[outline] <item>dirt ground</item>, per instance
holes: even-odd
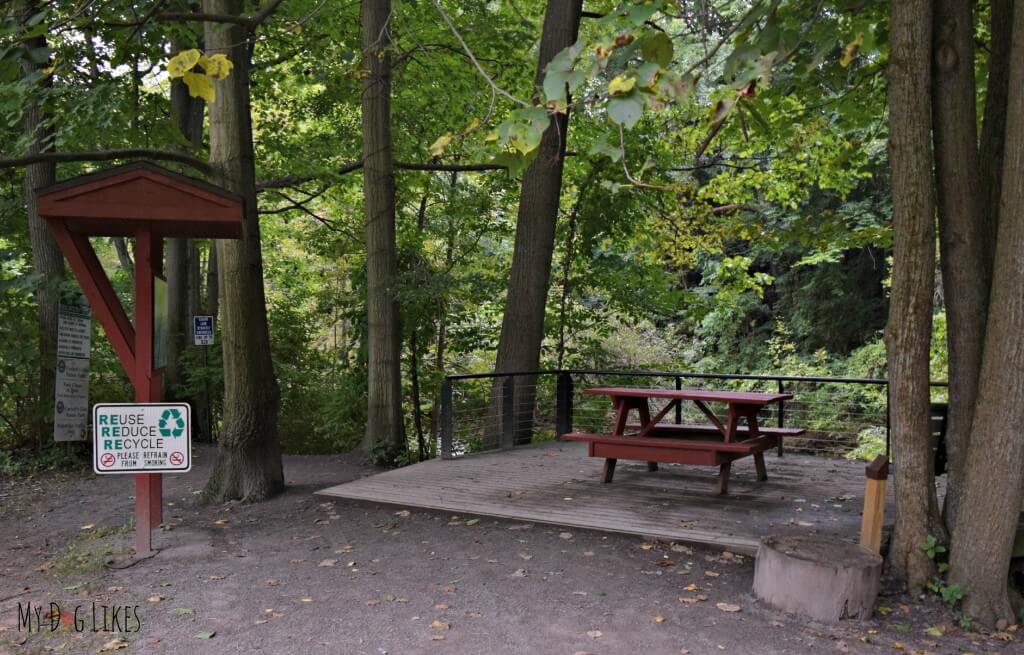
[[[286,654],[524,653],[535,654],[876,653],[1024,653],[1019,631],[990,635],[964,633],[936,599],[885,595],[878,602],[884,617],[828,627],[766,609],[752,598],[753,559],[671,543],[648,543],[640,538],[338,501],[327,502],[313,491],[375,472],[354,456],[286,457],[287,492],[264,504],[199,505],[196,494],[208,476],[213,450],[200,447],[192,473],[165,477],[165,529],[154,536],[159,555],[120,570],[130,550],[131,476],[47,476],[26,480],[0,479],[0,654],[125,652],[163,654]],[[29,603],[49,614],[51,602],[58,603],[66,625],[51,632],[51,620],[42,616],[42,632],[28,632],[18,619]],[[104,608],[116,607],[120,632],[102,631]]]

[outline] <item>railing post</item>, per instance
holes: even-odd
[[[890,404],[891,398],[890,389],[890,385],[887,379],[885,386],[886,388],[886,425],[885,429],[886,443],[886,452],[885,454],[886,458],[891,460],[891,427]]]
[[[515,440],[515,377],[512,375],[508,375],[502,385],[501,420],[501,431],[499,444],[501,448],[510,448],[514,446]]]
[[[451,459],[453,456],[453,392],[451,379],[446,377],[442,382],[441,393],[440,440],[441,455],[442,459]]]
[[[556,393],[556,436],[560,437],[573,431],[573,379],[569,372],[563,371],[558,374]]]
[[[784,423],[785,401],[779,401],[778,420],[778,428],[784,428]],[[777,456],[782,457],[784,453],[783,438],[780,434],[777,450]],[[778,394],[784,394],[784,384],[781,378],[778,381]]]
[[[675,414],[675,422],[677,425],[682,423],[682,410],[681,403],[677,403],[674,410]],[[682,380],[680,376],[675,376],[675,390],[682,390]]]

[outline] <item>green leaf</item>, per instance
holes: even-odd
[[[565,101],[567,96],[566,87],[569,75],[568,71],[553,70],[549,67],[543,81],[543,89],[545,97],[548,101]]]
[[[657,4],[645,4],[633,6],[628,12],[627,19],[637,26],[642,25],[651,18],[658,9]]]
[[[608,103],[608,115],[614,123],[621,125],[627,129],[633,128],[642,116],[643,112],[643,101],[634,93],[627,96],[611,98]]]
[[[602,134],[591,146],[588,151],[588,155],[593,157],[606,156],[610,158],[613,162],[618,162],[622,153],[620,148],[608,142],[608,134]]]
[[[664,32],[656,32],[644,38],[641,44],[641,52],[645,61],[655,63],[664,68],[668,68],[672,61],[674,56],[674,47],[670,38]]]
[[[212,639],[216,635],[216,631],[202,631],[193,635],[193,637],[198,639],[207,640]]]
[[[641,88],[650,88],[656,83],[661,67],[655,63],[649,62],[641,65],[637,70],[636,81]]]

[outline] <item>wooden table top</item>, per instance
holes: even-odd
[[[698,389],[665,389],[630,387],[596,387],[584,389],[584,395],[601,395],[621,397],[634,397],[691,400],[748,405],[763,405],[792,399],[794,395],[785,393],[738,392]]]

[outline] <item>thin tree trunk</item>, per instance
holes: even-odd
[[[263,500],[281,491],[284,486],[281,454],[277,439],[279,391],[272,363],[264,290],[252,136],[249,82],[251,54],[246,34],[239,26],[205,23],[205,42],[209,52],[227,54],[234,66],[229,76],[217,84],[217,99],[210,106],[210,162],[223,186],[243,197],[245,208],[242,240],[220,240],[217,244],[220,286],[224,299],[222,310],[222,345],[225,387],[223,423],[216,462],[206,487],[206,497],[217,500],[241,499],[248,501]],[[242,0],[203,0],[203,11],[211,14],[242,15],[244,6]]]
[[[964,611],[984,626],[992,626],[1015,623],[1007,592],[1008,570],[1024,491],[1024,437],[1020,436],[1024,418],[1024,312],[1024,184],[1024,95],[1018,91],[1024,87],[1024,4],[1018,3],[1014,13],[1012,50],[1009,88],[1016,91],[1009,96],[1002,190],[989,319],[969,451],[961,509],[953,537],[951,552],[951,580],[965,588]]]
[[[561,369],[564,364],[564,358],[566,346],[566,326],[569,300],[570,296],[570,280],[575,244],[575,240],[578,218],[578,213],[584,191],[580,191],[581,195],[577,200],[570,215],[563,264],[559,313],[559,336],[557,348],[557,368]]]
[[[544,322],[561,191],[569,112],[552,117],[540,143],[537,157],[524,172],[521,190],[512,262],[495,367],[496,372],[532,371],[538,369],[544,332]],[[582,0],[549,0],[545,15],[535,80],[536,88],[543,83],[546,66],[556,54],[576,41],[582,9]],[[532,419],[535,401],[535,379],[519,377],[516,381],[515,407],[517,443],[528,443],[532,437]],[[505,379],[499,378],[491,398],[501,398],[500,384]]]
[[[401,336],[399,307],[397,299],[398,264],[395,228],[395,187],[392,145],[390,97],[390,22],[391,0],[363,0],[361,9],[363,66],[368,73],[363,80],[362,104],[364,197],[366,216],[367,287],[368,412],[366,430],[362,445],[364,451],[378,461],[390,462],[405,449],[405,434],[401,400]]]
[[[1014,7],[1014,0],[991,0],[991,35],[987,67],[988,74],[980,146],[979,177],[983,195],[984,223],[982,238],[985,244],[985,256],[983,264],[987,280],[991,280],[1001,193],[1009,85],[1010,58]]]
[[[943,295],[947,314],[949,361],[949,407],[946,438],[949,466],[945,519],[949,530],[955,523],[960,496],[962,473],[968,446],[982,356],[989,285],[989,262],[984,231],[984,215],[978,165],[976,93],[974,69],[973,19],[971,0],[935,0],[934,28],[933,93],[935,163]]]
[[[112,237],[111,240],[114,246],[120,268],[126,272],[129,277],[134,277],[134,263],[125,237]]]
[[[208,314],[212,316],[216,319],[219,313],[220,297],[219,291],[220,287],[219,278],[218,254],[217,240],[211,240],[208,251],[206,275],[206,286],[207,290],[205,307]]]
[[[934,203],[931,147],[930,64],[932,17],[930,0],[906,0],[891,3],[889,78],[888,94],[893,208],[893,264],[889,322],[886,329],[897,518],[888,560],[892,573],[912,588],[920,588],[934,572],[934,564],[920,548],[938,520],[935,510],[934,474],[930,444],[930,408],[929,363],[935,257]]]
[[[167,363],[163,379],[165,391],[170,399],[195,400],[181,396],[182,372],[182,358],[187,350],[190,327],[188,295],[189,291],[189,239],[168,239],[165,252],[165,272],[167,280],[168,308],[168,334]],[[179,78],[171,81],[170,97],[173,121],[181,133],[195,149],[202,143],[203,102],[201,98],[192,98],[185,84]],[[181,44],[176,44],[175,51],[185,49]]]
[[[60,292],[59,286],[65,275],[63,255],[45,223],[38,214],[36,206],[36,190],[56,182],[56,165],[52,162],[42,162],[26,166],[24,178],[24,193],[32,254],[33,269],[40,277],[36,292],[39,338],[38,419],[35,431],[38,445],[52,439],[52,423],[57,352],[57,329]],[[41,99],[30,96],[26,103],[23,115],[23,129],[33,137],[29,147],[29,155],[51,149],[49,142],[52,132],[46,125],[46,111]],[[45,47],[46,41],[43,35],[26,40],[25,47],[30,50]],[[47,65],[33,63],[29,57],[24,57],[25,74],[34,73]],[[28,2],[23,7],[24,19],[31,16],[38,10],[34,2]],[[39,87],[46,92],[51,85],[49,76],[45,76]]]

